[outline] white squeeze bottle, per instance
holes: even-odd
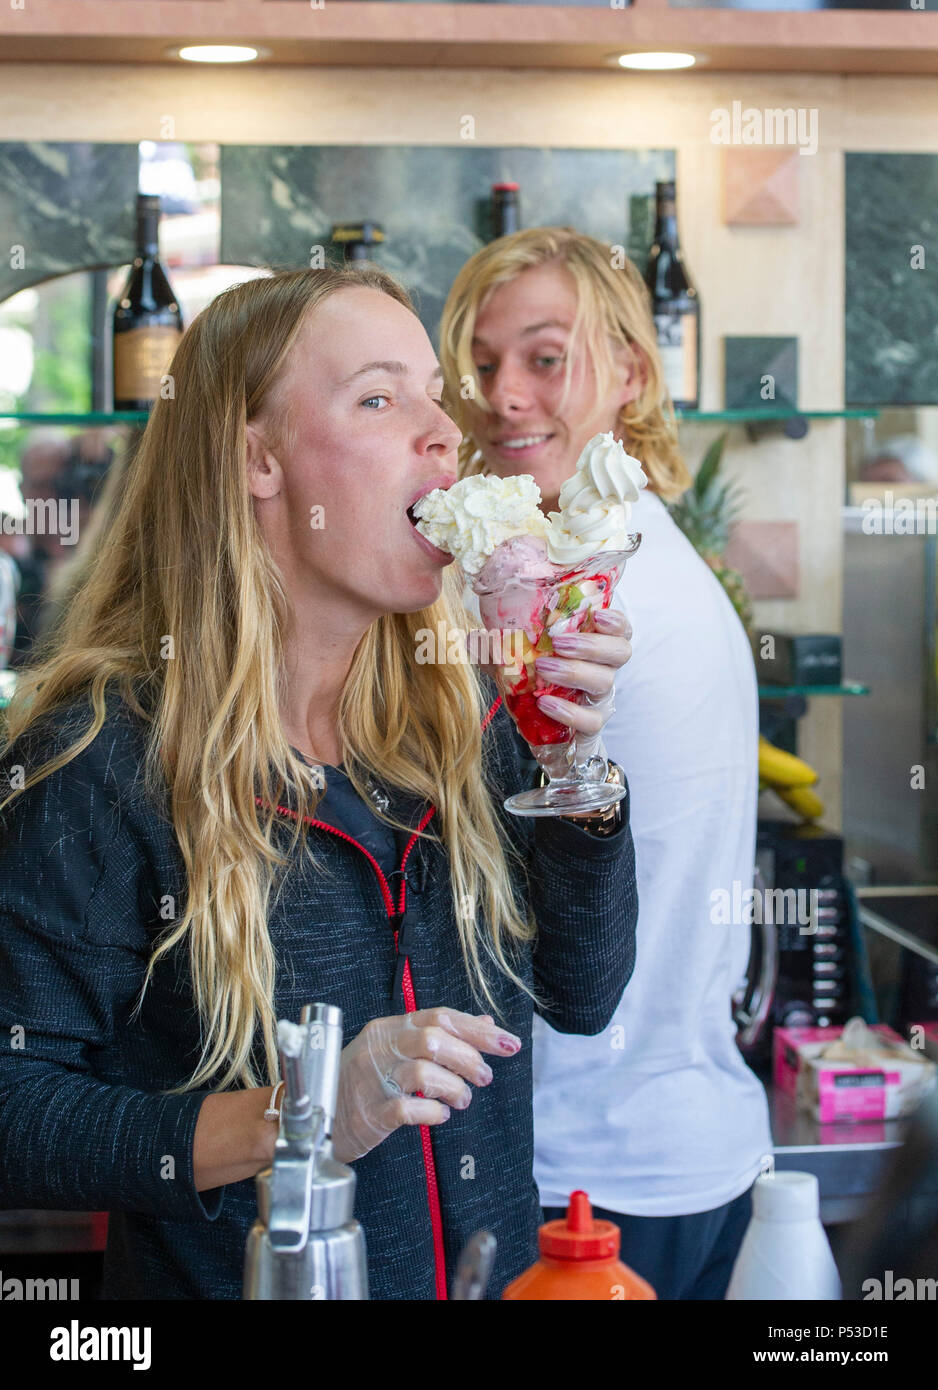
[[[778,1171],[757,1177],[752,1190],[753,1214],[736,1260],[726,1295],[726,1300],[744,1301],[763,1300],[840,1300],[841,1283],[827,1237],[819,1217],[819,1190],[816,1176],[807,1172]]]

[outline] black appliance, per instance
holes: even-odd
[[[753,923],[753,939],[745,987],[738,992],[734,1006],[740,1048],[752,1059],[769,1056],[774,1026],[842,1026],[855,1011],[862,968],[857,969],[856,945],[859,935],[852,891],[843,874],[843,842],[840,836],[819,826],[760,819],[757,832],[756,885],[762,920]]]

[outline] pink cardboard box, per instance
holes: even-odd
[[[896,1054],[876,1069],[848,1062],[825,1059],[820,1055],[829,1044],[841,1036],[843,1028],[780,1028],[775,1030],[773,1046],[775,1087],[780,1091],[793,1096],[801,1108],[808,1110],[822,1123],[892,1119],[911,1112],[923,1095],[934,1083],[935,1066],[924,1057],[911,1055],[901,1037],[886,1025],[876,1025],[871,1028]]]

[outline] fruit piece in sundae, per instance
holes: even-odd
[[[541,688],[507,691],[504,695],[505,702],[523,738],[534,747],[571,742],[573,731],[569,726],[561,724],[542,711],[537,702],[543,695],[554,695],[561,698],[573,699],[575,693],[564,687],[548,685]]]
[[[554,606],[548,615],[546,625],[552,635],[558,636],[582,630],[593,612],[609,606],[616,576],[598,571],[588,578],[578,574],[576,580],[559,584],[556,590]]]

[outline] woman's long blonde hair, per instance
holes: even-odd
[[[461,269],[449,292],[440,324],[440,359],[446,382],[446,405],[465,436],[460,447],[460,476],[481,471],[485,464],[472,434],[473,408],[490,412],[473,360],[472,343],[477,317],[495,289],[529,268],[557,262],[571,273],[577,290],[577,310],[569,341],[561,406],[567,395],[574,356],[581,342],[594,368],[596,398],[614,385],[616,368],[610,349],[611,343],[624,345],[644,379],[640,395],[621,410],[616,428],[629,452],[640,460],[649,480],[649,488],[668,502],[679,497],[692,481],[679,449],[673,406],[666,392],[648,292],[634,264],[618,250],[569,227],[530,228],[495,240],[472,256]]]
[[[307,313],[342,288],[365,286],[386,293],[413,312],[408,294],[392,277],[374,267],[282,272],[235,286],[219,295],[187,328],[168,370],[171,398],[156,401],[96,554],[83,570],[68,607],[40,644],[7,711],[3,752],[57,708],[81,699],[94,708],[88,731],[37,769],[0,806],[69,762],[91,743],[104,724],[109,686],[148,726],[143,786],[168,809],[185,870],[185,906],[155,944],[138,1006],[158,960],[183,940],[188,946],[192,985],[202,1025],[202,1052],[193,1075],[176,1089],[260,1085],[252,1056],[257,1028],[261,1028],[268,1084],[278,1077],[273,1000],[275,961],[267,924],[275,881],[300,845],[312,857],[303,816],[313,816],[321,795],[292,753],[280,722],[284,643],[290,608],[282,577],[258,529],[247,481],[246,423],[265,414],[282,443],[276,406],[282,369]],[[438,814],[425,833],[446,849],[462,950],[473,992],[497,1015],[483,957],[521,986],[515,947],[534,933],[512,886],[521,868],[509,850],[481,776],[483,692],[471,665],[447,661],[415,667],[418,632],[463,625],[456,581],[447,576],[439,602],[415,614],[385,614],[368,629],[355,653],[337,714],[345,771],[361,795],[369,774],[434,803]],[[297,816],[286,855],[275,846],[275,810],[289,786]]]

